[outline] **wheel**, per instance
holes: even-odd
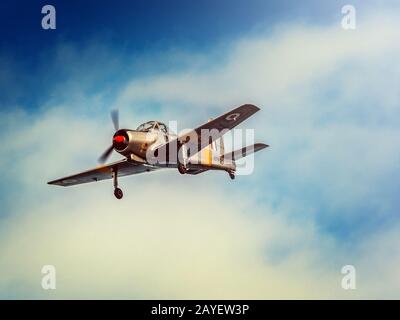
[[[187,171],[187,169],[183,164],[179,163],[178,166],[178,170],[180,174],[185,174]]]
[[[235,179],[235,177],[234,173],[229,173],[229,177],[233,180]]]
[[[114,194],[117,199],[121,199],[123,197],[123,193],[121,189],[119,188],[115,188],[114,193]]]

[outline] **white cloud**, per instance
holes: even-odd
[[[398,38],[397,23],[392,16],[384,16],[370,18],[357,30],[353,32],[344,31],[339,25],[324,28],[294,25],[276,30],[273,34],[264,37],[256,36],[236,41],[227,51],[226,60],[198,65],[194,60],[194,68],[182,72],[150,76],[148,79],[137,79],[126,87],[120,98],[120,104],[124,105],[145,99],[165,102],[177,102],[180,106],[185,104],[193,107],[216,105],[221,106],[235,104],[242,99],[262,103],[279,103],[276,108],[283,103],[304,97],[301,91],[315,90],[310,84],[317,84],[320,79],[331,74],[344,63],[366,63],[375,57],[381,58],[382,54],[394,55],[392,50],[400,50],[396,40]],[[214,59],[215,55],[209,55]]]
[[[21,217],[9,223],[1,235],[8,240],[1,244],[3,262],[2,273],[8,274],[0,283],[9,286],[20,281],[25,285],[24,294],[10,292],[24,296],[65,297],[180,298],[234,298],[313,297],[329,295],[324,288],[329,283],[335,287],[335,282],[329,279],[323,285],[313,281],[313,273],[308,270],[315,257],[308,247],[314,239],[311,228],[308,235],[296,226],[289,227],[279,218],[275,218],[267,211],[263,212],[264,217],[255,218],[249,210],[254,208],[241,206],[239,202],[227,201],[228,197],[215,187],[198,186],[196,182],[188,183],[185,187],[175,181],[170,191],[157,185],[153,179],[152,184],[134,188],[133,182],[127,190],[129,198],[119,203],[100,190],[81,189],[86,193],[72,192],[74,203],[66,196],[56,195],[55,200],[34,207]],[[269,242],[283,242],[297,246],[299,251],[272,265],[264,257],[264,246]],[[54,293],[43,293],[39,287],[41,264],[54,264],[58,273],[58,290]],[[205,200],[199,201],[198,194],[186,190],[188,185],[196,188],[199,194],[204,194]],[[276,232],[282,229],[293,232],[290,238]],[[153,190],[159,200],[155,202],[150,190]],[[327,273],[317,267],[316,272]],[[216,197],[211,197],[210,190]],[[181,202],[176,200],[185,197]]]

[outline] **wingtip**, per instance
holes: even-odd
[[[263,143],[257,143],[256,142],[255,147],[264,148],[270,147],[270,145]]]
[[[48,181],[47,184],[50,185],[60,185],[58,184],[60,180],[51,180],[53,181]]]
[[[256,112],[260,110],[262,110],[257,106],[253,104],[250,103],[242,105],[245,106],[253,108],[255,111]]]

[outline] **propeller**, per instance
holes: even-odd
[[[100,157],[99,156],[98,162],[102,164],[105,163],[108,158],[112,152],[114,147],[113,146],[112,144],[111,146],[106,149]]]
[[[115,109],[111,111],[111,117],[114,127],[114,128],[116,132],[119,128],[119,114],[118,109]]]
[[[102,164],[105,163],[111,154],[114,148],[113,144],[107,148],[98,159],[98,162]],[[119,113],[117,109],[113,109],[110,114],[111,116],[111,120],[112,120],[115,131],[117,131],[119,128]]]

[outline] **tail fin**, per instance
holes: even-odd
[[[267,147],[269,147],[269,145],[261,143],[256,143],[256,144],[249,146],[244,147],[244,148],[233,151],[234,152],[227,153],[221,156],[221,157],[226,158],[233,160],[237,160],[241,158],[245,157],[250,154],[254,153],[263,149]]]

